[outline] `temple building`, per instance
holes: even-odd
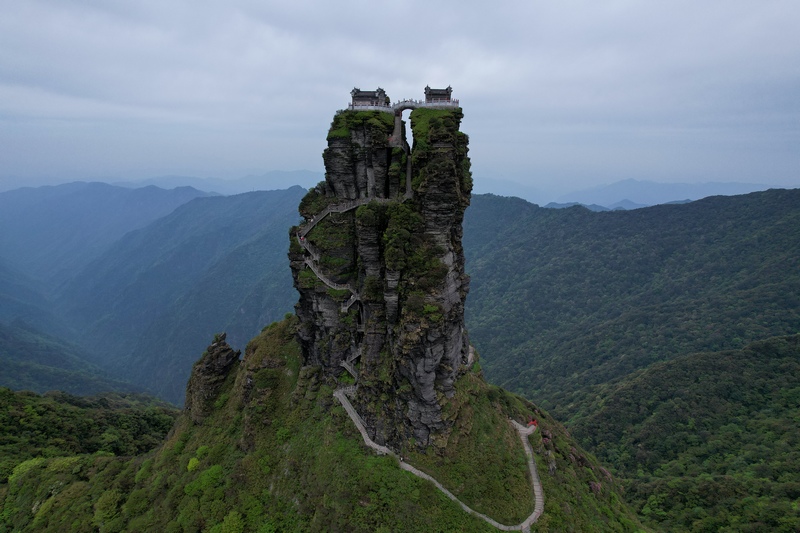
[[[352,98],[352,106],[387,106],[390,104],[390,100],[383,89],[379,87],[376,91],[363,91],[358,88],[354,88],[351,92]]]
[[[426,85],[424,92],[425,92],[425,103],[442,102],[451,102],[452,87],[449,86],[445,89],[433,89]]]

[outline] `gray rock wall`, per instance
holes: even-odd
[[[349,291],[333,291],[304,264],[310,254],[297,242],[293,242],[289,254],[295,285],[301,295],[295,308],[301,324],[298,335],[306,365],[320,366],[329,380],[344,380],[348,373],[340,364],[346,360],[358,371],[357,388],[353,402],[364,420],[374,441],[399,449],[412,442],[421,447],[444,442],[451,423],[443,415],[442,404],[455,393],[454,382],[466,364],[469,345],[464,325],[464,303],[470,283],[464,271],[461,222],[470,197],[466,151],[466,136],[458,134],[460,110],[431,112],[411,113],[412,128],[428,132],[430,142],[419,143],[412,154],[413,198],[404,198],[407,155],[388,140],[398,122],[390,115],[378,112],[343,112],[335,117],[324,156],[326,171],[324,194],[329,204],[365,198],[393,199],[397,202],[374,202],[344,213],[334,213],[317,222],[305,238],[321,254],[316,267],[338,283],[349,283],[359,299],[345,311],[341,305],[352,298]],[[308,225],[314,214],[306,213]]]

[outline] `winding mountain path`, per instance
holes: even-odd
[[[527,459],[534,499],[534,512],[520,524],[508,526],[500,523],[482,513],[475,511],[461,501],[434,478],[404,461],[388,447],[377,444],[369,437],[363,420],[352,405],[347,396],[355,392],[356,386],[337,389],[333,394],[343,406],[360,433],[365,444],[380,455],[389,455],[398,459],[400,468],[432,483],[444,494],[459,505],[463,510],[480,518],[499,530],[530,532],[530,526],[537,521],[543,512],[544,500],[543,492],[536,467],[532,448],[527,437],[535,431],[536,426],[526,427],[513,420],[509,420],[520,435]],[[347,201],[342,203],[329,205],[305,224],[298,228],[296,237],[299,244],[308,252],[310,257],[305,260],[306,264],[323,283],[333,289],[351,291],[351,298],[341,306],[345,313],[359,298],[358,291],[352,286],[335,283],[322,273],[317,265],[320,259],[319,251],[305,239],[306,235],[322,220],[330,213],[343,213],[373,201],[386,204],[397,200],[373,197]],[[411,183],[411,160],[407,143],[403,143],[408,159],[406,191],[402,199],[412,198]],[[358,374],[351,360],[341,362],[343,366],[358,380]],[[469,364],[474,360],[474,350],[470,346]]]
[[[536,426],[526,427],[513,420],[511,422],[520,436],[527,457],[535,503],[533,513],[520,524],[508,526],[502,524],[487,516],[472,509],[461,501],[434,478],[402,460],[391,449],[376,443],[369,437],[363,420],[349,401],[347,395],[355,392],[356,386],[337,389],[333,394],[343,406],[360,433],[366,445],[381,455],[389,455],[398,458],[400,468],[432,483],[449,498],[461,506],[463,510],[480,518],[501,531],[521,531],[525,533],[529,533],[531,525],[536,522],[543,512],[544,498],[542,489],[528,436],[535,431]]]
[[[300,237],[305,237],[316,225],[319,222],[330,213],[341,213],[346,212],[371,202],[375,202],[381,204],[387,204],[396,201],[395,199],[374,197],[367,197],[354,200],[350,200],[326,206],[321,212],[317,214],[308,222],[304,224],[299,228],[298,233]]]
[[[387,204],[397,201],[397,199],[369,197],[329,205],[307,222],[299,227],[295,237],[302,248],[307,251],[311,258],[306,258],[305,263],[324,284],[330,288],[337,290],[347,290],[351,292],[351,297],[341,305],[342,312],[346,313],[353,304],[361,298],[355,286],[336,283],[327,277],[319,268],[317,264],[320,260],[320,251],[306,239],[306,235],[321,221],[328,215],[332,213],[343,213],[375,201],[379,204]],[[410,177],[410,156],[406,192],[402,198],[407,199],[412,197]]]

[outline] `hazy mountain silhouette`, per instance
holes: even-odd
[[[130,187],[140,187],[148,185],[153,185],[165,188],[171,188],[185,186],[190,186],[200,190],[226,195],[240,194],[248,192],[286,189],[296,185],[309,189],[325,178],[322,173],[304,170],[296,171],[271,171],[261,175],[250,175],[237,179],[205,178],[186,176],[169,175],[139,180],[133,180],[115,183],[116,185]]]
[[[306,191],[300,186],[281,191],[266,191],[230,196],[196,198],[144,228],[126,234],[74,276],[57,295],[57,304],[64,317],[76,331],[82,332],[82,342],[95,357],[94,361],[111,371],[130,378],[173,401],[180,401],[188,370],[213,333],[228,329],[230,342],[242,345],[265,325],[289,312],[296,299],[287,262],[288,228],[298,221],[297,204]]]
[[[7,263],[33,279],[43,281],[49,289],[68,279],[70,275],[101,254],[108,246],[128,232],[141,227],[169,213],[179,206],[194,198],[209,194],[189,187],[166,190],[154,186],[132,189],[96,182],[75,182],[61,185],[19,189],[0,193],[0,255]]]
[[[759,184],[711,182],[705,183],[661,183],[628,179],[610,184],[577,191],[562,195],[556,199],[556,203],[563,203],[576,202],[584,204],[597,204],[611,208],[620,206],[628,209],[687,200],[694,200],[717,195],[739,195],[769,189],[768,185]],[[629,202],[637,206],[630,207],[624,203]]]

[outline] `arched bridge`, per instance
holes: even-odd
[[[364,111],[373,110],[396,114],[400,114],[405,110],[421,108],[446,109],[451,109],[460,107],[458,99],[429,101],[420,100],[406,99],[397,102],[391,105],[358,105],[350,104],[347,109],[353,111]]]

